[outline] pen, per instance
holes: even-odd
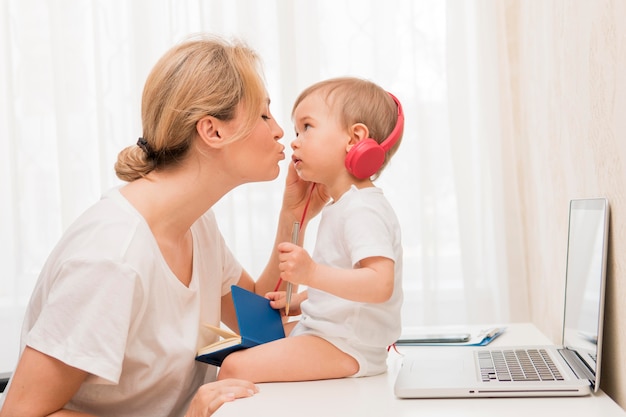
[[[291,282],[287,282],[286,297],[285,315],[288,316],[289,312],[292,294],[293,289],[293,285]],[[297,245],[298,243],[299,236],[300,222],[296,221],[293,226],[292,233],[291,242]]]

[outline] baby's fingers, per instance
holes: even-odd
[[[286,305],[286,293],[283,291],[277,291],[275,292],[270,292],[265,295],[265,299],[266,298],[270,300],[270,306],[275,309],[280,309],[285,307]]]

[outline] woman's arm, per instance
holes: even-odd
[[[77,391],[87,376],[86,372],[68,365],[60,361],[27,346],[22,354],[8,390],[3,407],[0,411],[0,417],[41,417],[45,416],[54,417],[95,417],[91,415],[63,409]],[[237,398],[248,397],[258,392],[258,388],[252,382],[234,379],[208,383],[200,387],[194,396],[185,417],[207,417],[211,415],[222,405]]]
[[[221,297],[221,321],[235,333],[239,333],[238,323],[231,292],[228,292],[227,294]],[[242,271],[237,285],[251,292],[255,292],[255,282],[245,270]]]
[[[316,216],[327,203],[331,199],[324,186],[302,180],[298,175],[293,164],[289,164],[282,204],[274,245],[268,263],[255,284],[255,293],[262,295],[275,290],[280,274],[278,267],[279,261],[279,252],[277,246],[282,242],[290,242],[293,228],[295,222],[302,222],[298,245],[302,245],[307,225],[310,220]],[[285,290],[285,282],[279,288]]]
[[[280,277],[278,244],[282,242],[290,242],[293,228],[294,222],[303,220],[298,244],[301,245],[304,239],[305,230],[309,220],[317,215],[330,199],[323,186],[304,181],[298,176],[293,164],[289,164],[288,172],[285,184],[285,188],[274,245],[267,264],[264,270],[255,282],[248,273],[244,270],[241,275],[237,285],[250,291],[263,296],[270,292],[275,291]],[[238,332],[238,326],[231,294],[229,293],[221,298],[221,321],[234,331]],[[282,283],[278,289],[284,290],[286,283]],[[306,217],[302,217],[306,209]]]
[[[88,415],[63,409],[87,377],[87,373],[77,368],[72,367],[52,357],[26,346],[20,358],[15,372],[12,377],[3,407],[0,411],[0,417],[7,417],[18,416],[22,417],[39,416],[52,416],[56,417],[69,416],[88,416]]]

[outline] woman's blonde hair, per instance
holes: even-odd
[[[202,118],[208,115],[227,121],[235,118],[238,105],[242,103],[241,110],[245,116],[241,129],[230,141],[234,141],[246,136],[250,133],[265,101],[266,92],[260,69],[260,60],[254,51],[239,41],[228,42],[220,38],[201,35],[190,39],[170,49],[154,66],[145,83],[142,99],[142,117],[143,135],[136,144],[120,151],[115,167],[116,175],[124,181],[132,181],[142,177],[154,170],[177,164],[187,153],[196,135],[196,124]]]
[[[292,114],[300,103],[308,96],[315,93],[322,93],[331,110],[335,111],[341,125],[347,130],[356,123],[361,123],[368,127],[369,137],[381,144],[389,135],[395,127],[398,117],[398,108],[392,97],[381,87],[370,81],[353,77],[340,77],[326,80],[313,84],[304,90],[297,98],[292,109]],[[371,178],[376,180],[399,147],[402,138],[400,137],[385,155],[385,159],[380,169]]]

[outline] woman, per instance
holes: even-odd
[[[210,208],[225,194],[240,184],[275,179],[279,172],[278,162],[284,158],[284,146],[277,142],[284,133],[269,111],[269,99],[259,72],[257,55],[246,46],[213,38],[199,38],[175,46],[159,60],[146,81],[142,101],[143,137],[134,145],[121,151],[115,167],[118,176],[129,183],[108,192],[69,227],[44,266],[28,307],[22,332],[22,353],[7,392],[0,416],[137,416],[208,416],[226,401],[254,394],[256,387],[250,382],[239,380],[215,381],[215,369],[194,360],[196,349],[210,341],[199,331],[201,323],[219,324],[220,320],[233,329],[238,329],[230,294],[231,283],[263,295],[272,290],[279,275],[276,249],[272,253],[267,267],[255,283],[227,249]],[[302,218],[308,186],[290,167],[275,242],[288,241],[293,222]],[[308,210],[316,214],[328,198],[317,186]]]

